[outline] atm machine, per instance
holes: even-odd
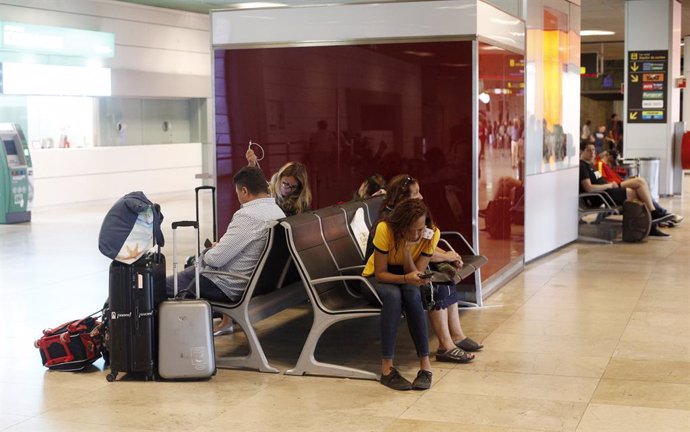
[[[18,124],[10,123],[0,123],[0,139],[2,143],[0,147],[0,224],[27,222],[31,220],[31,211],[33,199],[33,171],[28,144],[21,128]]]

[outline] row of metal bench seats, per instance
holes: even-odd
[[[222,357],[217,359],[217,366],[223,368],[248,368],[266,372],[280,372],[270,365],[253,328],[253,324],[284,309],[295,306],[309,299],[313,312],[313,323],[295,367],[284,372],[291,375],[318,375],[374,379],[378,376],[373,372],[318,361],[315,357],[315,351],[322,334],[335,323],[351,319],[379,315],[380,307],[372,305],[361,296],[360,289],[369,289],[376,295],[373,287],[361,276],[363,257],[349,224],[360,207],[364,212],[364,220],[369,229],[377,219],[382,197],[375,197],[366,200],[350,202],[296,215],[279,221],[270,230],[267,243],[254,272],[247,280],[248,285],[242,298],[235,304],[211,302],[214,310],[228,315],[240,325],[246,334],[251,353],[242,357]],[[464,256],[463,278],[473,273],[486,262],[486,258],[477,255],[468,244],[464,243],[470,252]]]
[[[622,206],[618,206],[613,200],[604,190],[600,192],[584,192],[579,194],[578,203],[579,224],[578,229],[578,240],[585,242],[603,243],[610,244],[620,237],[622,230],[622,218],[613,219],[609,216],[622,216]],[[587,220],[590,215],[595,217],[591,220]]]

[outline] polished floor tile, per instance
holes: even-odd
[[[98,310],[107,295],[109,261],[96,250],[101,221],[111,202],[36,210],[32,224],[0,225],[0,294],[13,300],[0,303],[4,323],[0,330],[0,431],[72,431],[93,430],[118,432],[171,430],[208,431],[422,431],[496,432],[573,431],[584,432],[689,431],[690,427],[690,286],[690,223],[671,230],[671,240],[633,244],[600,245],[573,243],[533,262],[485,302],[486,308],[460,311],[464,332],[486,345],[471,364],[457,365],[432,361],[434,386],[427,392],[393,392],[374,381],[259,373],[254,371],[222,370],[208,382],[141,382],[130,380],[107,383],[101,359],[86,373],[49,372],[43,368],[33,342],[44,329]],[[338,324],[326,333],[317,350],[316,358],[378,372],[380,346],[378,318],[370,318]],[[306,303],[254,324],[270,362],[283,371],[294,365],[312,322],[311,307]],[[171,243],[170,221],[194,218],[193,193],[155,197],[165,212],[164,234]],[[401,325],[395,362],[406,377],[413,378],[419,366],[405,324]],[[237,355],[248,351],[243,331],[216,339],[217,355]],[[662,199],[662,204],[690,218],[689,198]],[[194,253],[195,239],[180,236],[180,249],[186,254]],[[166,246],[168,275],[173,270],[170,244]],[[432,350],[438,344],[432,335]]]
[[[578,427],[576,432],[649,432],[653,431],[666,432],[687,432],[690,428],[690,411],[639,407],[635,406],[620,406],[596,404],[590,404]]]
[[[662,408],[686,410],[690,410],[690,384],[684,384],[644,381],[609,379],[603,379],[597,388],[592,399],[592,403],[637,406],[656,408]]]

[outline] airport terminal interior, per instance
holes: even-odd
[[[250,371],[221,369],[210,381],[180,382],[106,381],[102,359],[84,373],[46,372],[32,343],[44,328],[97,310],[107,296],[109,260],[97,252],[97,240],[102,218],[112,203],[103,203],[55,208],[37,213],[30,224],[0,225],[0,260],[2,264],[1,311],[5,322],[0,328],[0,431],[144,430],[240,431],[438,431],[536,431],[619,432],[652,431],[684,432],[690,428],[690,295],[685,281],[690,277],[690,231],[683,225],[673,229],[671,239],[609,245],[574,243],[527,265],[524,271],[487,299],[484,309],[461,311],[461,321],[467,334],[486,345],[471,364],[432,363],[434,384],[428,392],[395,392],[373,381],[306,376],[299,377]],[[376,372],[378,347],[378,320],[355,319],[326,333],[316,358],[339,358],[351,365]],[[283,370],[293,366],[311,323],[310,307],[292,308],[259,323],[257,329],[267,354]],[[194,194],[151,197],[160,203],[166,220],[194,219]],[[410,377],[418,366],[409,334],[400,330],[397,364]],[[242,332],[217,338],[216,351],[244,350]],[[686,196],[661,200],[668,210],[690,217],[690,203]],[[186,250],[194,250],[193,237],[180,245]],[[168,254],[168,274],[173,270]]]
[[[690,56],[690,9],[675,0],[456,0],[383,2],[300,0],[245,4],[236,0],[0,0],[0,296],[0,431],[281,431],[688,432],[690,423],[690,224],[672,223],[661,228],[669,237],[649,236],[640,242],[622,242],[622,209],[603,222],[577,193],[581,138],[619,152],[620,174],[645,177],[660,205],[679,219],[690,217],[690,156],[690,133],[680,120],[690,109],[690,98],[681,97],[681,53]],[[174,274],[171,222],[199,218],[201,240],[213,237],[214,209],[220,236],[240,206],[231,177],[247,163],[246,150],[256,151],[267,179],[289,160],[303,161],[309,174],[313,212],[350,202],[361,180],[376,172],[388,180],[401,172],[414,176],[439,228],[460,232],[488,262],[459,284],[463,333],[485,345],[467,365],[435,361],[438,340],[429,327],[433,383],[429,391],[394,391],[372,379],[290,374],[314,325],[316,305],[305,298],[254,323],[256,334],[275,373],[219,367],[209,380],[150,380],[122,372],[113,383],[103,358],[79,372],[47,371],[34,344],[44,330],[100,311],[109,295],[110,260],[98,250],[103,218],[118,197],[139,189],[162,208],[166,275]],[[316,360],[379,374],[382,361],[379,315],[338,322],[323,333],[315,352]],[[394,362],[406,378],[414,377],[420,364],[403,314]],[[236,324],[233,331],[213,337],[216,358],[250,354],[246,331]],[[197,242],[190,229],[178,231],[178,261],[194,253]],[[202,192],[197,214],[194,187],[217,186],[217,200]],[[307,274],[294,272],[295,285],[308,291]]]

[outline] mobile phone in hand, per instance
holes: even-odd
[[[418,277],[422,279],[431,279],[433,275],[433,273],[431,272],[425,272],[427,273],[422,273],[418,274]]]

